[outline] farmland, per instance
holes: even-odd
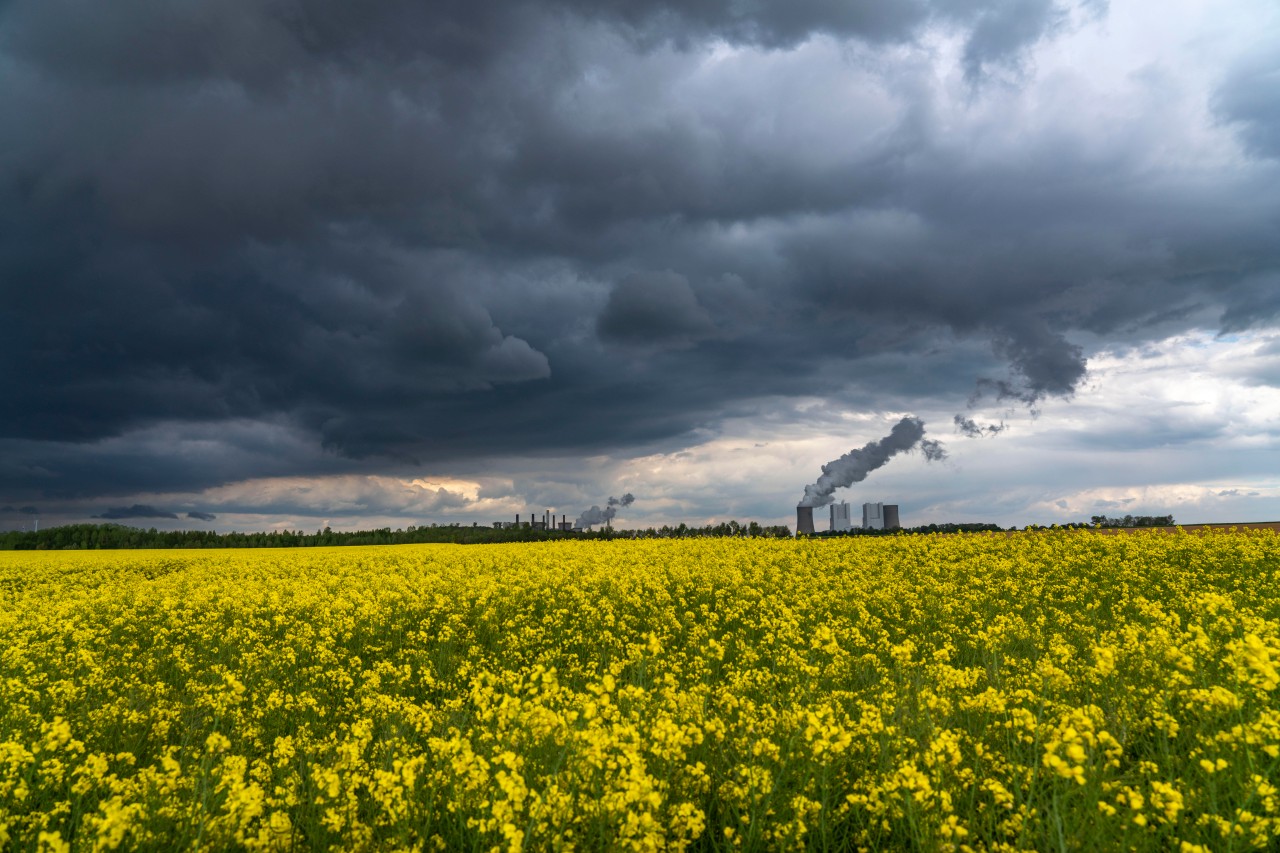
[[[1106,536],[1084,531],[783,541],[761,539],[409,546],[261,551],[0,553],[0,845],[16,850],[117,849],[604,849],[1201,850],[1267,849],[1280,845],[1280,535],[1270,530]]]

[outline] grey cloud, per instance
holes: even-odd
[[[1064,22],[1064,10],[1051,0],[1004,0],[986,7],[978,15],[971,34],[965,46],[963,62],[966,76],[972,81],[980,80],[986,67],[995,64],[1005,64],[1017,58],[1025,48],[1038,41]]]
[[[117,507],[111,508],[98,515],[93,516],[96,518],[113,520],[147,518],[177,519],[179,517],[174,513],[148,505],[140,504],[134,504],[127,507]]]
[[[1133,109],[1130,128],[1094,127],[1048,88],[1020,97],[1035,75],[976,94],[972,113],[954,103],[938,53],[915,39],[936,26],[965,42],[969,66],[986,73],[1067,32],[1067,5],[1027,2],[741,4],[720,0],[679,3],[191,4],[157,17],[146,3],[15,2],[0,17],[0,275],[0,297],[13,321],[0,340],[8,404],[0,415],[0,493],[10,502],[188,492],[253,477],[383,471],[402,463],[471,466],[497,452],[578,455],[676,445],[765,400],[833,396],[876,411],[944,397],[953,412],[980,376],[991,395],[1035,404],[1078,388],[1090,354],[1074,340],[1138,342],[1214,319],[1227,331],[1275,322],[1272,280],[1280,266],[1275,177],[1256,162],[1196,175],[1162,156],[1191,146],[1159,83]],[[1266,125],[1266,103],[1218,98],[1219,114],[1248,129]]]
[[[1086,372],[1086,362],[1082,347],[1068,342],[1062,335],[1049,330],[1045,324],[1032,320],[1010,328],[996,335],[994,342],[995,352],[1011,366],[1011,378],[1007,380],[979,379],[978,394],[993,393],[998,400],[1015,399],[1031,406],[1048,396],[1069,397]]]
[[[1230,69],[1214,96],[1213,107],[1221,120],[1236,125],[1247,150],[1260,157],[1280,158],[1280,60],[1272,48],[1247,57]]]
[[[1280,316],[1280,272],[1270,272],[1248,277],[1239,287],[1232,302],[1223,311],[1220,320],[1220,326],[1223,333],[1237,332],[1274,323]]]
[[[39,510],[37,507],[28,505],[27,506],[17,507],[7,505],[0,510],[0,512],[13,513],[17,513],[29,515],[34,515],[39,514]]]
[[[197,494],[174,495],[173,499],[188,503],[200,503],[206,510],[187,513],[187,517],[209,521],[219,518],[225,523],[229,516],[267,513],[278,517],[335,518],[401,517],[423,518],[435,513],[469,506],[472,502],[468,495],[444,486],[407,480],[403,477],[363,473],[358,475],[336,475],[317,477],[283,477],[248,479],[203,490]]]
[[[81,441],[114,434],[135,423],[161,419],[206,420],[228,417],[261,417],[287,411],[317,429],[355,401],[368,411],[424,395],[486,389],[498,384],[545,378],[551,371],[546,357],[524,340],[498,330],[485,309],[468,296],[457,271],[438,268],[416,256],[341,250],[330,255],[328,267],[293,260],[296,252],[262,251],[221,263],[215,269],[161,278],[159,272],[125,258],[108,264],[94,263],[84,272],[122,287],[127,277],[135,294],[126,304],[109,293],[83,289],[80,274],[65,283],[54,282],[38,297],[19,293],[19,300],[40,300],[52,309],[60,297],[84,306],[64,323],[30,325],[0,345],[16,361],[26,361],[30,380],[18,394],[22,404],[7,410],[7,433]],[[76,355],[88,340],[101,354],[83,360]]]
[[[635,273],[621,280],[612,290],[598,321],[598,332],[605,341],[630,344],[687,344],[712,333],[714,326],[708,313],[699,303],[686,278],[670,271],[656,273]]]
[[[475,68],[527,33],[531,21],[568,18],[623,31],[640,47],[669,43],[684,46],[708,39],[785,49],[819,33],[878,42],[908,40],[928,23],[939,22],[973,29],[974,54],[997,57],[1031,41],[1061,12],[1051,4],[1026,0],[989,4],[960,0],[894,2],[805,0],[783,4],[742,4],[729,0],[594,2],[571,0],[539,4],[520,0],[482,5],[446,1],[426,6],[406,0],[356,7],[333,0],[311,0],[306,4],[194,3],[160,16],[145,2],[130,0],[106,8],[81,0],[59,0],[45,3],[17,0],[6,11],[7,34],[0,45],[23,57],[66,74],[124,82],[197,80],[220,76],[248,85],[278,84],[300,63],[308,59],[351,64],[372,59],[396,62],[430,59],[444,68]]]
[[[191,3],[160,16],[146,0],[128,0],[109,9],[81,0],[60,0],[51,3],[15,2],[6,10],[7,33],[2,44],[19,55],[66,74],[129,83],[154,81],[176,82],[222,77],[249,84],[277,83],[306,58],[351,62],[383,56],[402,60],[426,54],[457,62],[484,56],[486,43],[503,29],[506,9],[477,9],[469,3],[444,3],[430,9],[411,2],[394,2],[361,9],[330,0],[312,0],[306,4],[233,3]],[[437,26],[443,17],[451,26]]]
[[[240,420],[230,420],[211,423],[167,423],[129,431],[124,435],[92,442],[74,442],[0,439],[0,457],[24,458],[35,464],[0,473],[0,481],[8,495],[64,501],[104,496],[122,498],[142,492],[154,494],[206,488],[246,478],[279,476],[303,470],[316,475],[347,474],[358,462],[337,455],[316,455],[313,437],[304,430],[287,425]]]

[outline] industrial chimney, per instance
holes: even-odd
[[[797,526],[796,531],[797,535],[814,535],[813,507],[801,505],[797,507]]]

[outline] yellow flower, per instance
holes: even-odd
[[[71,849],[70,843],[62,839],[60,832],[55,830],[51,832],[43,831],[39,832],[37,838],[37,849],[38,853],[68,853]]]

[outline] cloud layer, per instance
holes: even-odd
[[[1280,315],[1280,27],[1272,5],[1241,0],[1214,16],[1192,4],[1163,6],[1158,28],[1142,8],[1041,0],[1010,2],[583,3],[189,3],[158,17],[148,3],[14,0],[0,17],[0,297],[11,320],[0,340],[7,404],[0,412],[0,499],[14,506],[81,500],[103,515],[156,509],[138,495],[187,494],[273,478],[397,477],[412,469],[483,477],[499,459],[678,453],[747,411],[765,423],[790,400],[829,398],[876,412],[936,409],[963,434],[993,434],[1002,414],[1077,396],[1097,353],[1200,329],[1231,334],[1274,328]],[[558,495],[587,504],[587,485],[565,486]],[[994,407],[990,422],[975,420],[967,407]],[[203,522],[208,505],[180,509]]]

